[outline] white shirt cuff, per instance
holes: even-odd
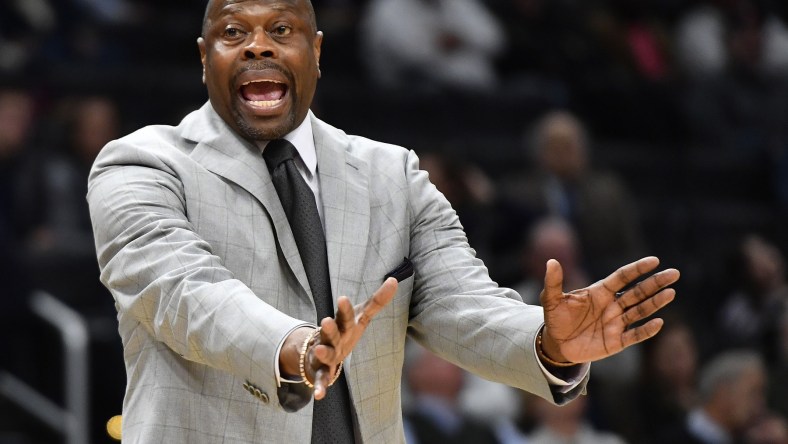
[[[283,378],[280,373],[280,368],[279,364],[280,360],[280,354],[283,347],[285,341],[289,335],[293,333],[297,329],[303,327],[311,327],[317,329],[317,325],[310,323],[303,323],[297,325],[287,332],[287,333],[279,344],[275,353],[275,372],[277,387],[281,387],[281,383],[300,383],[304,382],[302,378],[299,377],[297,380],[292,380]]]
[[[533,350],[534,355],[542,372],[547,380],[549,384],[557,388],[558,392],[563,393],[568,393],[579,385],[586,377],[590,370],[590,363],[585,363],[571,367],[567,367],[562,370],[564,374],[563,379],[555,375],[548,371],[539,358],[536,349],[536,341],[534,341]]]

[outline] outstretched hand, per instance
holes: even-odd
[[[340,296],[337,301],[337,312],[335,318],[325,318],[320,322],[321,332],[307,350],[305,362],[305,373],[308,380],[314,384],[314,396],[317,401],[324,397],[340,363],[349,355],[362,336],[373,317],[392,300],[398,285],[396,278],[388,278],[370,298],[354,307],[346,296]],[[298,374],[298,353],[295,354],[295,365],[293,361],[293,350],[299,350],[307,336],[312,333],[310,329],[298,329],[287,338],[280,359],[283,372],[291,374]],[[288,357],[284,356],[289,349]]]
[[[655,274],[622,291],[645,274],[652,272],[659,264],[657,257],[647,257],[622,267],[604,279],[585,288],[563,293],[563,273],[560,264],[555,260],[548,261],[544,289],[541,295],[541,303],[544,309],[545,321],[542,343],[542,349],[549,358],[559,362],[583,363],[598,360],[615,354],[627,347],[652,337],[662,328],[663,321],[657,317],[631,329],[630,324],[643,320],[674,300],[675,290],[666,287],[676,282],[680,276],[677,269],[667,269]]]

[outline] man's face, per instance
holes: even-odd
[[[248,140],[271,140],[280,138],[298,126],[305,118],[313,98],[319,73],[318,64],[323,33],[316,32],[307,0],[210,0],[203,37],[198,40],[204,72],[204,79],[212,105],[217,112],[231,127]]]
[[[721,404],[726,415],[724,419],[725,427],[734,434],[740,432],[751,425],[753,421],[763,413],[766,405],[765,397],[766,391],[766,376],[762,368],[755,367],[744,370],[737,378],[721,389]]]

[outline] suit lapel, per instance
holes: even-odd
[[[243,188],[260,201],[270,216],[280,247],[287,262],[297,279],[308,295],[312,297],[303,265],[293,235],[264,160],[257,147],[237,136],[222,120],[215,112],[208,102],[194,115],[195,118],[184,124],[183,136],[198,143],[192,153],[192,157],[210,171],[231,181]]]
[[[324,123],[310,113],[318,162],[318,171],[325,223],[329,268],[332,290],[335,299],[341,295],[347,295],[355,305],[371,295],[358,295],[363,270],[370,225],[369,176],[366,162],[353,155],[349,147],[350,141],[344,133]]]
[[[345,134],[319,120],[310,111],[318,163],[318,171],[326,230],[327,251],[332,291],[334,298],[344,294],[350,297],[354,304],[364,300],[371,295],[358,294],[360,286],[369,234],[370,219],[369,180],[368,165],[349,151],[349,140]],[[206,104],[183,124],[183,137],[197,143],[192,153],[192,157],[210,171],[237,184],[258,199],[270,215],[280,247],[287,262],[300,284],[311,298],[312,295],[295,240],[264,161],[257,147],[238,137],[213,110],[210,103]]]

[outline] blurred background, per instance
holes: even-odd
[[[601,442],[697,442],[720,443],[725,435],[747,443],[788,443],[788,326],[785,258],[788,242],[788,2],[770,0],[314,0],[319,27],[325,33],[315,114],[344,131],[415,149],[436,185],[456,208],[472,244],[498,283],[516,288],[528,303],[537,303],[546,259],[555,257],[563,264],[568,288],[585,286],[641,255],[658,255],[664,266],[680,268],[679,297],[666,314],[666,329],[656,338],[595,366],[587,398],[559,411],[523,393],[477,379],[414,346],[409,350],[404,382],[407,432],[410,442]],[[104,143],[148,124],[173,124],[206,101],[197,46],[205,1],[186,0],[3,0],[0,5],[0,295],[0,444],[111,442],[104,429],[107,419],[121,412],[125,376],[112,296],[100,285],[85,197],[87,171]]]

